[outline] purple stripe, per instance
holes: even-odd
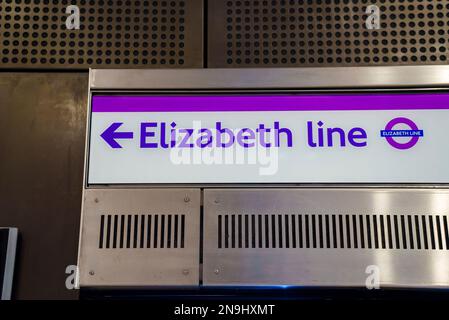
[[[416,110],[449,109],[449,94],[438,93],[428,94],[365,94],[343,95],[311,95],[251,96],[134,96],[93,96],[92,112],[219,112],[242,111],[325,111],[332,110],[336,111],[345,110]]]

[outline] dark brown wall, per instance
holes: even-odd
[[[21,237],[13,296],[18,299],[66,299],[77,298],[78,293],[65,288],[65,269],[67,265],[76,265],[81,199],[88,79],[88,73],[0,73],[0,226],[18,227]]]

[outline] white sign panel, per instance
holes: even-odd
[[[92,103],[90,133],[88,184],[215,183],[449,183],[449,147],[448,136],[449,114],[449,94],[436,93],[400,94],[242,95],[211,95],[93,96]]]

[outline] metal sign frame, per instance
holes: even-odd
[[[287,93],[291,92],[300,93],[329,93],[404,92],[441,92],[449,89],[449,66],[406,66],[404,67],[356,67],[334,68],[224,69],[149,70],[94,70],[90,70],[89,85],[89,106],[87,123],[85,169],[84,174],[84,188],[91,188],[166,187],[232,187],[241,186],[254,187],[262,185],[257,183],[239,183],[185,184],[156,183],[134,184],[89,185],[87,177],[89,168],[91,102],[93,95],[109,93],[116,94],[164,94],[195,93],[202,94],[221,93],[255,93],[266,92]],[[392,187],[447,187],[449,184],[439,183],[358,183],[263,183],[263,187],[302,187],[336,186],[375,187],[385,186]]]
[[[92,96],[96,94],[106,94],[198,93],[202,94],[219,93],[259,93],[263,92],[290,93],[319,93],[342,92],[346,93],[375,92],[436,92],[449,90],[449,66],[407,66],[401,67],[298,68],[280,69],[197,69],[171,70],[90,70],[89,87],[89,105],[88,114],[90,115]],[[357,184],[342,183],[338,184],[152,184],[126,185],[88,185],[87,180],[89,157],[90,116],[87,120],[85,169],[84,176],[79,260],[83,257],[85,263],[95,262],[95,256],[86,257],[82,249],[98,245],[98,239],[94,237],[88,239],[82,235],[86,226],[93,217],[87,215],[110,214],[89,211],[92,206],[92,196],[97,192],[140,192],[147,191],[155,194],[184,189],[188,188],[200,195],[197,211],[198,220],[213,215],[213,211],[201,213],[200,206],[209,211],[211,206],[206,195],[223,191],[223,196],[229,198],[237,188],[256,190],[262,188],[261,192],[277,194],[285,189],[294,192],[314,192],[318,194],[340,190],[351,193],[363,192],[370,198],[380,191],[391,192],[392,196],[400,188],[408,194],[424,192],[430,196],[423,200],[422,204],[429,203],[433,196],[447,191],[449,184],[375,184],[371,183]],[[207,221],[203,221],[203,226],[196,226],[193,237],[198,240],[199,257],[206,257],[202,247],[206,248],[207,235],[213,234],[217,230],[205,230],[213,224],[207,225]],[[82,286],[114,286],[112,282],[91,281],[90,278],[101,277],[102,270],[110,275],[115,272],[100,262],[103,269],[93,277],[88,275],[89,270],[81,270]],[[151,286],[155,283],[163,284],[174,283],[172,279],[164,278],[157,282],[147,281],[149,276],[143,273],[140,278],[114,283],[120,287],[127,286]],[[198,287],[204,280],[216,278],[213,267],[203,270],[207,265],[200,265],[198,260],[199,278]],[[302,282],[296,278],[287,276],[280,282],[263,279],[262,283],[271,284],[285,283],[294,278],[297,285]],[[254,282],[241,280],[229,281],[229,285],[242,284],[258,284]],[[330,276],[322,285],[339,285]],[[411,284],[426,287],[426,281],[421,282],[415,277]],[[212,280],[204,285],[226,285],[226,280],[216,282]],[[398,282],[388,281],[391,286],[407,284],[406,278]],[[245,206],[235,205],[233,210],[239,214],[244,211]],[[359,281],[347,281],[342,285],[363,284]],[[313,277],[308,284],[321,285]],[[157,208],[162,208],[164,204],[158,201]],[[437,283],[444,288],[446,283]],[[167,214],[174,213],[168,210]],[[423,262],[424,267],[429,267]]]

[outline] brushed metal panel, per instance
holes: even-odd
[[[208,67],[261,67],[302,66],[306,67],[327,66],[405,65],[418,64],[447,64],[449,49],[447,35],[449,28],[449,1],[394,0],[378,1],[360,1],[356,0],[340,1],[272,1],[208,0]],[[369,5],[377,5],[380,15],[380,29],[367,29],[366,24],[368,17],[366,10]]]
[[[111,89],[123,90],[130,89],[233,89],[241,90],[246,89],[321,89],[344,88],[350,89],[359,88],[395,88],[418,87],[447,87],[449,83],[449,66],[403,66],[399,67],[351,67],[329,68],[300,68],[252,69],[220,69],[176,70],[91,70],[90,77],[92,90]]]
[[[203,67],[203,45],[202,33],[203,0],[181,0],[171,1],[163,0],[141,1],[137,0],[123,1],[36,1],[0,1],[0,68],[87,68],[91,67],[102,68],[170,68]],[[68,30],[66,26],[67,15],[66,8],[71,4],[77,5],[80,10],[80,30]]]
[[[363,287],[368,276],[366,267],[374,265],[380,269],[380,287],[449,287],[449,240],[448,231],[449,203],[449,190],[439,189],[430,190],[384,189],[229,189],[206,189],[204,193],[204,251],[203,280],[205,286],[257,286],[261,285]],[[360,217],[372,223],[361,228],[357,236],[352,232],[353,222],[342,220],[335,223],[338,235],[322,233],[318,218],[331,215]],[[239,225],[232,222],[240,215],[248,216],[250,223],[247,230],[244,224],[242,235],[245,240],[246,234],[250,235],[249,244],[237,245],[235,227],[240,232]],[[301,228],[297,219],[295,225],[297,245],[293,245],[293,225],[290,219],[290,228],[280,228],[285,216],[309,216],[308,224],[303,221]],[[260,232],[258,215],[263,217],[274,215],[275,234],[271,235],[271,223],[268,234],[264,232],[265,223]],[[387,226],[379,224],[381,215],[384,219],[398,217],[398,221],[391,222],[393,227],[392,234],[387,233]],[[398,240],[399,245],[380,245],[380,235]],[[277,244],[264,244],[265,238],[277,239]],[[327,245],[327,237],[337,240],[337,245]],[[417,225],[413,219],[408,223],[407,216],[419,216]],[[299,245],[299,239],[309,239],[310,243]],[[264,233],[262,245],[256,240]],[[363,236],[366,241],[362,248],[360,241]],[[256,216],[255,224],[251,223],[252,215]],[[290,237],[287,249],[287,233]],[[418,247],[418,237],[422,241]],[[368,238],[372,241],[368,247]],[[353,243],[357,237],[358,244]],[[228,227],[223,229],[225,222]]]
[[[124,287],[195,286],[199,285],[200,193],[200,189],[112,189],[108,190],[96,189],[87,189],[84,193],[79,255],[80,281],[80,287]],[[170,215],[184,216],[183,221],[178,221],[178,231],[183,223],[184,235],[178,234],[180,243],[183,236],[182,244],[174,245],[175,239],[168,241],[168,235],[173,233],[175,227],[174,220],[169,226],[168,219]],[[116,227],[113,220],[104,221],[104,216],[114,217],[123,215],[131,217],[131,223],[124,228]],[[126,232],[125,238],[129,237],[131,244],[121,246],[112,239],[118,234]],[[152,225],[148,223],[149,219],[136,227],[134,217],[158,216],[160,220],[152,219]],[[109,239],[108,243],[102,242],[105,238]],[[157,240],[151,238],[158,234]],[[161,217],[166,217],[163,223]]]

